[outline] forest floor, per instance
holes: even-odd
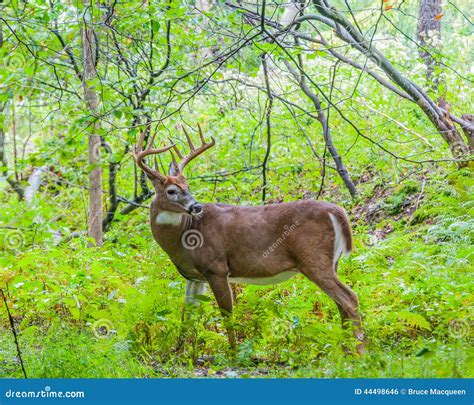
[[[184,282],[164,254],[152,240],[146,223],[132,222],[125,231],[117,226],[110,231],[102,249],[86,249],[87,240],[77,239],[61,246],[27,244],[21,249],[6,249],[0,260],[2,282],[18,334],[18,341],[28,377],[214,377],[473,377],[472,320],[472,283],[474,224],[474,182],[470,171],[439,171],[426,171],[390,187],[377,181],[370,175],[359,180],[360,199],[345,204],[354,228],[355,250],[350,259],[341,260],[339,271],[342,279],[358,293],[368,341],[368,352],[361,358],[349,352],[356,346],[353,338],[341,328],[338,311],[332,301],[302,276],[276,286],[237,288],[235,318],[239,347],[235,357],[230,353],[221,319],[213,299],[206,295],[188,324],[189,330],[181,347],[176,345],[182,326],[181,317]],[[0,377],[22,377],[17,351],[3,303],[0,303]],[[335,188],[324,194],[323,199],[337,201],[343,192]],[[27,242],[32,235],[25,232]]]

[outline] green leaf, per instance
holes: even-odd
[[[154,33],[158,33],[160,29],[160,25],[161,26],[159,22],[157,21],[152,21],[152,29]]]

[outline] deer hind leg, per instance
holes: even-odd
[[[335,301],[339,311],[341,319],[341,323],[343,328],[347,328],[349,326],[350,318],[346,311],[344,309],[339,303]],[[336,277],[337,275],[338,261],[337,260],[334,266],[334,272],[336,273]]]
[[[301,272],[309,279],[317,285],[330,297],[335,301],[341,315],[341,321],[345,327],[350,319],[356,339],[360,342],[357,347],[358,354],[362,354],[365,349],[364,335],[362,329],[361,317],[358,311],[358,299],[356,294],[346,285],[341,282],[337,276],[332,263],[328,262],[326,266],[309,266],[306,264],[301,267]]]
[[[350,320],[350,318],[346,311],[344,309],[340,304],[336,302],[336,304],[338,308],[340,314],[342,327],[345,328],[347,327]]]

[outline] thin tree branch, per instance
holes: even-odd
[[[2,296],[3,300],[7,313],[8,318],[9,320],[11,331],[13,336],[17,351],[17,356],[20,363],[24,378],[28,378],[27,375],[24,365],[22,354],[20,348],[18,337],[15,326],[14,321],[9,308],[8,305],[7,299],[3,289],[0,289],[0,293]]]
[[[268,160],[270,155],[271,149],[271,116],[273,105],[273,95],[271,89],[269,80],[268,67],[266,59],[266,54],[261,55],[266,89],[267,95],[267,102],[265,114],[266,124],[266,150],[262,164],[262,202],[266,202],[267,176],[267,170]]]

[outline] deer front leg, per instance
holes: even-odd
[[[181,327],[176,346],[176,350],[179,351],[182,349],[187,337],[190,327],[191,317],[189,316],[197,305],[199,305],[199,301],[197,298],[198,295],[202,295],[205,291],[206,287],[206,283],[204,282],[187,280],[185,290],[185,297],[184,304],[182,309],[181,318]]]
[[[199,303],[197,296],[202,295],[205,291],[206,287],[206,283],[204,282],[187,280],[186,283],[185,294],[185,298],[183,310],[182,315],[182,321],[184,321],[189,310],[190,310]]]
[[[225,325],[227,332],[230,345],[234,352],[236,348],[236,341],[235,332],[232,325],[231,314],[232,316],[233,302],[232,292],[227,277],[222,275],[211,274],[207,276],[208,282],[223,316]]]

